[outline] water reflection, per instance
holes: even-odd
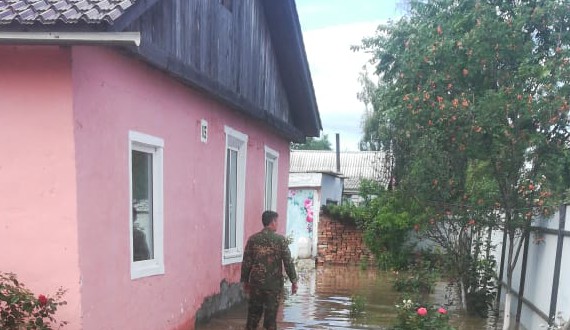
[[[300,272],[300,285],[297,295],[286,295],[284,302],[278,317],[279,329],[383,329],[392,323],[396,311],[394,305],[399,303],[401,295],[392,289],[392,283],[395,278],[393,273],[374,270],[362,270],[356,267],[328,266],[309,271]],[[247,308],[243,303],[206,324],[199,326],[196,329],[242,329],[245,323]],[[452,323],[459,330],[489,329],[486,319],[474,318],[463,315],[452,307]],[[366,301],[364,312],[356,320],[350,317],[351,297],[357,295],[363,297]],[[440,283],[437,287],[435,293],[429,298],[435,303],[444,303],[446,299],[445,283]],[[291,288],[287,287],[288,293]]]
[[[363,270],[353,267],[336,267],[319,267],[317,270],[305,273],[298,295],[286,298],[283,314],[283,320],[296,323],[294,329],[335,328],[355,329],[376,328],[382,324],[389,324],[392,319],[393,307],[400,295],[391,289],[390,278],[392,274],[370,270]],[[350,315],[351,297],[357,295],[363,297],[366,302],[365,310],[362,316],[355,320],[351,320]]]

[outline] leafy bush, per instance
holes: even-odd
[[[379,262],[385,268],[403,269],[407,264],[412,248],[407,241],[410,232],[418,220],[411,216],[409,210],[419,207],[397,191],[387,191],[376,182],[368,181],[362,181],[360,189],[360,194],[364,201],[357,206],[348,201],[340,205],[331,205],[323,207],[322,212],[333,220],[344,224],[357,226],[363,230],[364,241]]]
[[[348,201],[344,203],[339,205],[331,204],[322,206],[321,210],[322,214],[328,216],[331,220],[339,222],[345,225],[354,226],[358,226],[362,223],[358,219],[358,206],[355,205]]]
[[[447,310],[443,307],[433,306],[429,307],[419,303],[415,303],[411,300],[404,300],[401,305],[396,305],[397,313],[397,317],[394,325],[389,329],[394,330],[416,330],[420,329],[439,330],[454,330],[454,328],[449,325],[449,315]]]
[[[497,290],[496,275],[495,271],[496,267],[496,262],[492,256],[488,259],[478,260],[473,263],[472,269],[468,277],[471,283],[469,283],[472,290],[467,291],[466,295],[467,303],[467,310],[469,314],[486,318],[490,309],[493,307]]]
[[[438,272],[433,268],[429,262],[425,263],[421,263],[411,266],[407,272],[399,273],[393,285],[394,289],[400,292],[423,294],[433,293],[436,282],[439,276]]]
[[[23,329],[30,330],[48,330],[60,328],[68,323],[64,321],[58,322],[54,317],[59,306],[67,304],[62,299],[65,292],[61,287],[52,298],[41,294],[37,296],[18,281],[16,275],[11,273],[4,273],[0,272],[0,329],[9,330],[19,330]]]

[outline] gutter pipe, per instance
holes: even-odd
[[[0,44],[32,44],[55,45],[87,44],[88,45],[108,45],[139,46],[141,41],[141,36],[140,32],[0,32]]]

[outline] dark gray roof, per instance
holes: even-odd
[[[112,23],[123,14],[126,9],[133,5],[136,0],[0,0],[0,24],[8,24],[12,23],[27,24],[41,23],[42,24],[54,24],[59,22],[68,23],[77,23],[82,21],[88,23],[101,23],[103,22]]]
[[[344,182],[344,188],[345,192],[352,193],[358,192],[361,179],[375,180],[384,184],[388,184],[388,175],[385,166],[385,155],[383,152],[369,151],[359,151],[355,152],[340,152],[340,173],[345,177]],[[336,153],[332,151],[300,150],[292,150],[290,158],[290,172],[294,173],[305,172],[336,172]]]

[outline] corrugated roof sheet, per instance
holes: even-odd
[[[136,0],[0,0],[0,24],[8,24],[12,23],[29,24],[39,23],[44,24],[54,24],[58,22],[69,23],[77,23],[81,21],[88,23],[100,23],[104,22],[112,24],[116,19],[122,15],[125,10],[134,4]]]
[[[388,184],[388,174],[385,167],[385,155],[383,152],[369,151],[361,151],[357,152],[340,152],[340,172],[345,177],[344,184],[345,191],[353,192],[358,191],[361,179],[367,179],[379,181],[384,184]],[[336,153],[332,151],[308,150],[292,150],[290,158],[290,172],[336,172]]]

